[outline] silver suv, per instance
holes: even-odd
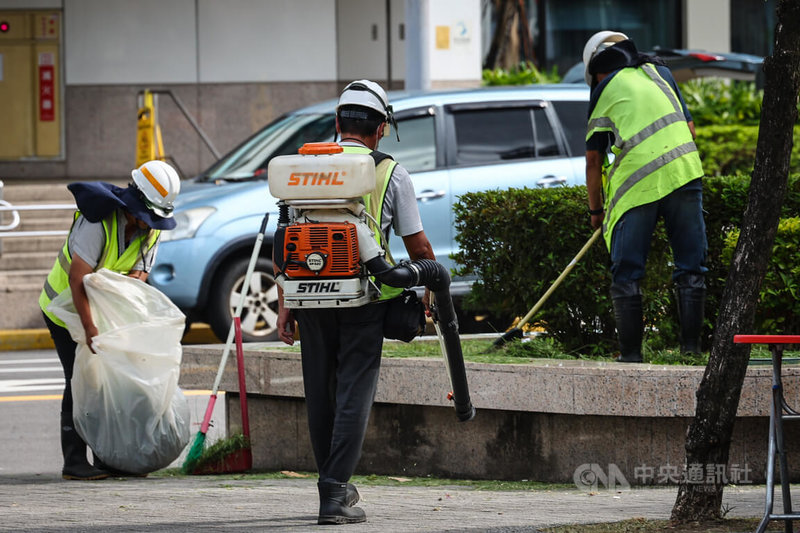
[[[563,84],[432,92],[400,92],[388,94],[399,124],[400,143],[393,134],[380,141],[379,150],[390,154],[411,173],[424,226],[438,260],[451,269],[454,265],[449,255],[456,251],[453,206],[462,193],[493,189],[551,187],[584,184],[584,138],[589,94],[588,87]],[[272,279],[271,240],[277,221],[276,200],[268,194],[267,165],[274,156],[296,153],[303,143],[334,139],[334,100],[290,112],[261,129],[196,178],[184,183],[176,205],[177,229],[165,233],[149,282],[168,295],[192,320],[208,322],[219,338],[226,337],[256,235],[265,212],[276,213],[270,220],[262,252],[242,316],[243,335],[246,342],[276,339],[277,293]],[[451,291],[456,298],[469,290],[469,280],[455,279]],[[398,260],[406,257],[401,238],[392,240],[392,255]]]

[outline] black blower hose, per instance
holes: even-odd
[[[457,417],[461,422],[473,419],[476,412],[471,402],[459,334],[457,318],[449,289],[450,283],[450,276],[446,268],[438,262],[427,259],[405,261],[395,266],[390,265],[383,257],[376,257],[366,263],[367,268],[373,276],[382,283],[394,287],[410,288],[416,286],[423,285],[434,293],[439,326],[442,337],[450,380],[453,391],[453,399]]]

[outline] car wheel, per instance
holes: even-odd
[[[242,337],[244,342],[260,342],[277,340],[278,294],[274,279],[272,262],[263,258],[259,258],[255,267],[241,313],[241,321]],[[241,292],[250,259],[243,258],[230,263],[218,279],[217,286],[213,288],[210,297],[208,316],[209,323],[216,336],[222,341],[226,341],[233,317],[241,297]]]

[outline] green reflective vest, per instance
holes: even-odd
[[[105,237],[105,243],[102,255],[94,271],[104,268],[122,274],[128,274],[136,263],[143,245],[149,250],[155,245],[161,230],[151,230],[147,235],[141,235],[132,241],[122,254],[119,254],[118,239],[118,229],[117,210],[102,221]],[[64,245],[48,275],[39,298],[40,307],[50,320],[64,328],[65,323],[46,309],[55,297],[69,287],[69,274],[72,258],[69,252],[69,234]],[[72,226],[79,217],[80,212],[76,210]],[[143,244],[146,238],[148,243]]]
[[[392,173],[397,163],[390,158],[385,158],[376,167],[376,182],[374,190],[370,193],[362,197],[363,202],[367,211],[377,223],[378,227],[375,231],[375,240],[385,249],[387,261],[391,264],[395,264],[389,249],[388,236],[384,236],[381,227],[381,218],[386,194]],[[382,284],[380,300],[387,300],[398,296],[404,289],[392,287]],[[344,153],[372,154],[372,150],[366,147],[356,146],[343,146]]]
[[[652,64],[645,64],[640,67],[622,69],[613,76],[602,91],[589,119],[586,139],[599,132],[613,132],[615,140],[612,150],[615,160],[603,170],[603,184],[606,211],[603,226],[603,235],[609,250],[614,226],[627,210],[659,200],[689,182],[703,176],[700,159],[679,100],[669,83],[662,78]]]

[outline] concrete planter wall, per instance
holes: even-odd
[[[586,473],[612,476],[631,485],[675,483],[685,474],[685,433],[695,411],[695,392],[705,369],[693,367],[541,360],[522,365],[466,364],[472,399],[479,413],[472,422],[459,423],[445,396],[449,387],[443,362],[438,359],[384,359],[375,403],[359,467],[361,473],[517,480],[523,479],[571,483]],[[255,468],[273,470],[294,469],[315,471],[307,430],[299,354],[271,349],[266,345],[245,346],[246,371]],[[726,477],[740,484],[764,482],[771,379],[771,366],[749,367],[742,393]],[[207,388],[214,378],[222,347],[186,346],[180,385],[185,388]],[[784,382],[788,404],[800,405],[800,367],[784,367]],[[796,424],[786,426],[790,464],[800,464],[800,453],[791,446],[800,436]],[[240,427],[238,397],[228,394],[229,427]],[[233,392],[238,390],[234,361],[229,362],[221,388]]]

